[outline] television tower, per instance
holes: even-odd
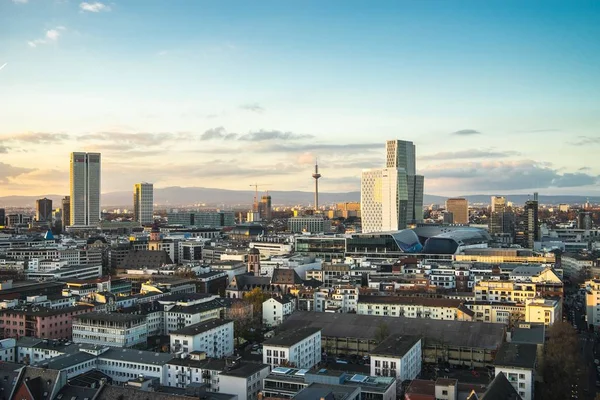
[[[318,171],[318,163],[316,159],[315,162],[315,171],[312,175],[312,176],[315,180],[315,212],[318,211],[318,180],[321,176],[321,175]]]

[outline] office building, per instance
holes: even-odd
[[[593,213],[589,212],[580,211],[577,216],[577,228],[580,229],[587,230],[591,230],[593,225],[592,220],[592,214]]]
[[[406,228],[408,220],[408,216],[407,212],[409,199],[408,199],[407,176],[403,169],[384,168],[382,169],[376,169],[366,170],[362,172],[361,183],[361,209],[362,231],[363,233],[399,230]]]
[[[46,198],[36,200],[36,221],[42,223],[52,223],[52,200],[47,198]]]
[[[153,183],[138,183],[134,185],[133,203],[134,201],[134,220],[143,225],[149,225],[153,223]]]
[[[453,219],[451,223],[458,224],[468,224],[469,222],[468,204],[468,200],[464,198],[451,198],[446,200],[446,211],[452,214]]]
[[[539,241],[538,214],[538,207],[537,192],[534,195],[534,200],[527,201],[525,204],[524,211],[525,230],[524,231],[524,240],[523,245],[528,248],[533,249],[535,241]]]
[[[0,226],[4,226],[6,223],[6,213],[4,208],[0,208]]]
[[[315,216],[303,216],[293,217],[288,219],[288,230],[293,233],[329,233],[331,230],[331,221],[325,219],[320,215]]]
[[[63,229],[66,227],[71,225],[70,220],[71,222],[70,216],[71,218],[70,207],[70,196],[66,196],[61,200],[62,206],[62,223]]]
[[[272,205],[271,196],[269,195],[263,195],[259,204],[258,205],[258,209],[259,215],[261,220],[266,221],[270,221],[272,218]]]
[[[70,169],[70,226],[92,226],[97,224],[100,219],[101,162],[101,157],[100,153],[71,152]]]
[[[372,232],[404,229],[409,224],[420,222],[423,218],[423,204],[424,176],[416,175],[415,146],[411,141],[389,140],[386,144],[386,163],[385,168],[367,170],[363,171],[361,178],[361,209],[362,231],[366,233]]]

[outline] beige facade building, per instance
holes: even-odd
[[[469,222],[468,204],[468,200],[464,198],[451,198],[446,200],[446,210],[453,214],[453,224],[468,224]]]

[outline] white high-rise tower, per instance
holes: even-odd
[[[362,231],[366,233],[370,232],[405,229],[409,223],[420,222],[423,217],[423,197],[424,177],[416,174],[416,147],[411,141],[389,140],[386,144],[386,168],[366,170],[362,172],[361,185],[361,209]]]
[[[100,197],[101,175],[101,153],[72,152],[70,162],[70,222],[72,226],[92,226],[97,224],[100,219]]]
[[[148,225],[154,223],[153,214],[153,183],[138,183],[134,185],[134,220],[141,223],[143,225]]]

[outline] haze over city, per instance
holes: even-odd
[[[195,186],[247,190],[250,183],[265,181],[278,190],[312,190],[311,173],[315,158],[319,158],[322,192],[359,191],[361,169],[382,166],[385,139],[412,140],[418,147],[417,173],[424,175],[426,194],[451,195],[498,193],[525,193],[599,195],[597,154],[600,144],[598,109],[600,42],[599,6],[592,2],[535,2],[500,1],[351,2],[191,2],[128,1],[94,2],[13,0],[0,2],[0,195],[33,195],[68,192],[68,158],[71,151],[97,151],[103,154],[102,192],[129,190],[135,181],[152,181],[156,187]]]

